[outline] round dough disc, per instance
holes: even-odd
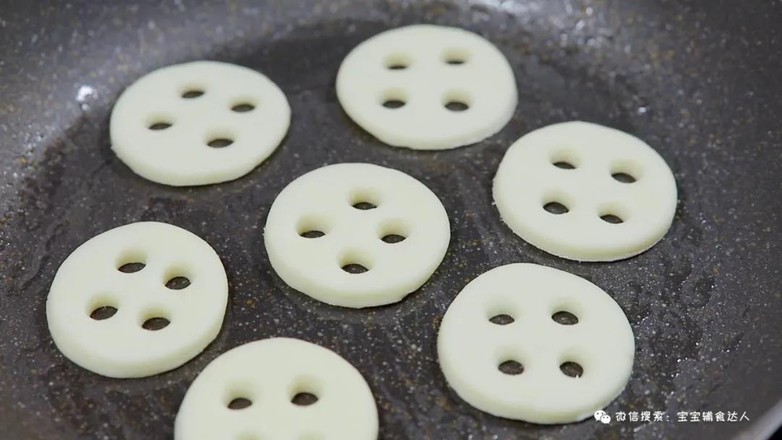
[[[49,328],[56,346],[69,359],[82,367],[104,376],[124,378],[149,376],[176,368],[200,353],[217,335],[222,325],[227,302],[228,285],[224,268],[215,251],[199,237],[179,227],[158,222],[139,222],[118,227],[88,240],[69,255],[57,271],[48,296],[46,307]]]
[[[205,185],[233,180],[245,175],[265,160],[283,140],[290,123],[290,108],[282,91],[264,75],[245,67],[218,62],[198,61],[161,68],[142,77],[124,91],[114,106],[110,122],[112,148],[121,160],[136,173],[147,179],[160,183],[175,186]]]
[[[677,191],[674,176],[662,157],[640,139],[617,130],[586,122],[566,122],[552,125],[536,130],[522,137],[510,147],[500,165],[494,181],[494,199],[501,217],[517,235],[538,248],[561,257],[579,261],[613,261],[640,254],[658,242],[666,233],[672,222],[677,202]]]
[[[326,166],[310,172],[294,180],[278,196],[270,209],[264,233],[265,243],[271,264],[278,275],[291,287],[328,304],[357,308],[383,305],[399,301],[425,283],[442,261],[450,241],[450,227],[446,211],[437,196],[422,183],[402,172],[370,164],[349,163]]]
[[[248,440],[253,439],[314,439],[365,440],[376,439],[378,435],[378,415],[372,392],[359,371],[334,352],[309,342],[286,338],[273,338],[249,343],[230,350],[214,360],[203,370],[188,389],[176,418],[175,440],[224,439]]]
[[[336,85],[338,98],[346,113],[360,126],[386,144],[414,149],[431,150],[449,149],[478,142],[498,132],[511,119],[517,103],[517,92],[513,71],[503,54],[487,40],[476,34],[457,28],[429,25],[414,25],[386,31],[363,42],[350,52],[339,69]]]
[[[631,374],[634,354],[634,337],[626,316],[614,300],[597,286],[577,276],[558,270],[532,264],[511,264],[493,269],[477,277],[462,290],[449,307],[442,321],[438,337],[438,352],[441,368],[450,386],[470,405],[496,416],[542,424],[575,422],[591,416],[610,402],[623,390]]]

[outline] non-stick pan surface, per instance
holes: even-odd
[[[214,357],[242,343],[272,336],[291,336],[322,344],[350,360],[367,379],[378,401],[382,439],[673,438],[729,438],[742,432],[762,436],[780,417],[782,342],[782,251],[780,233],[782,218],[782,2],[711,0],[351,1],[107,2],[0,2],[0,435],[4,439],[170,439],[178,406],[190,382]],[[607,412],[666,411],[665,422],[613,422],[605,426],[592,420],[564,426],[539,426],[492,417],[467,406],[447,385],[436,362],[435,335],[447,306],[467,282],[492,267],[513,262],[533,262],[573,272],[606,289],[624,309],[635,332],[637,351],[632,379]],[[118,380],[96,376],[66,360],[52,344],[43,310],[49,286],[61,261],[83,241],[114,226],[141,220],[167,221],[197,233],[213,245],[227,267],[231,296],[223,330],[203,354],[175,371],[144,379]],[[442,199],[452,221],[452,241],[445,261],[427,284],[399,304],[371,310],[348,310],[320,304],[287,287],[271,270],[261,236],[268,208],[281,189],[295,177],[328,163],[362,161],[398,168],[425,182]],[[636,258],[608,264],[581,264],[550,256],[519,239],[500,221],[489,191],[493,175],[506,148],[521,135],[545,124],[574,119],[593,121],[637,134],[660,152],[676,174],[680,200],[671,231],[658,245]],[[388,148],[355,126],[339,108],[333,85],[340,60],[360,41],[383,30],[419,21],[460,26],[482,34],[504,51],[516,73],[520,103],[510,124],[495,136],[475,146],[435,153]],[[268,161],[241,180],[213,186],[181,189],[146,182],[123,165],[109,149],[108,118],[117,95],[136,78],[160,66],[195,59],[229,60],[262,71],[283,88],[293,108],[293,120],[288,139]],[[750,422],[677,422],[678,411],[746,411]]]

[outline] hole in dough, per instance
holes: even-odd
[[[318,402],[321,391],[318,381],[311,377],[301,377],[296,380],[290,390],[290,400],[294,405],[301,406],[309,406]]]
[[[612,176],[616,181],[623,183],[627,183],[627,184],[636,182],[636,179],[631,175],[627,173],[621,172],[616,172],[618,173],[613,173]]]
[[[167,129],[171,127],[173,125],[169,122],[163,121],[157,121],[148,126],[149,129],[155,131],[159,131]]]
[[[452,112],[458,113],[463,112],[469,109],[471,105],[472,100],[468,93],[462,91],[454,90],[446,93],[443,99],[443,104],[446,109]]]
[[[463,102],[459,101],[450,101],[445,104],[446,108],[451,111],[456,112],[460,112],[465,111],[469,109],[469,105]]]
[[[192,99],[197,98],[203,96],[205,92],[201,89],[195,88],[189,88],[181,94],[181,97],[185,99]]]
[[[118,267],[118,271],[125,273],[134,273],[140,271],[145,268],[145,264],[141,262],[128,262],[130,263],[125,263]]]
[[[403,241],[407,238],[406,237],[396,234],[389,234],[382,237],[381,240],[387,243],[391,244],[398,243]]]
[[[135,249],[129,249],[121,252],[115,263],[115,267],[121,272],[126,273],[135,273],[145,268],[146,254],[142,251]]]
[[[644,171],[643,167],[637,162],[633,160],[617,160],[612,163],[609,170],[612,176],[616,181],[627,184],[634,183],[642,178]]]
[[[407,69],[411,65],[412,61],[410,57],[404,54],[399,53],[395,53],[386,57],[384,63],[385,67],[390,70],[402,70]]]
[[[357,202],[352,205],[353,207],[359,210],[369,210],[377,208],[377,206],[370,202],[360,201],[361,202]]]
[[[552,320],[553,320],[559,324],[564,325],[573,325],[578,323],[579,321],[576,315],[565,310],[561,310],[556,312],[551,316]]]
[[[511,315],[507,314],[499,314],[490,318],[489,321],[494,324],[501,325],[507,325],[513,323],[515,320]]]
[[[566,148],[560,148],[553,152],[550,157],[550,162],[555,166],[561,169],[570,170],[575,169],[579,167],[581,162],[578,156],[572,151]]]
[[[235,142],[231,139],[222,137],[218,137],[220,138],[215,138],[208,141],[207,144],[209,147],[216,148],[222,148],[227,147],[233,144]]]
[[[454,66],[458,66],[463,64],[467,62],[469,58],[469,54],[465,49],[459,48],[449,48],[444,53],[443,59],[445,63]]]
[[[247,102],[243,102],[232,106],[231,109],[234,112],[240,113],[244,113],[249,112],[255,109],[255,106],[252,104]]]
[[[307,215],[300,219],[296,227],[296,231],[299,236],[310,239],[322,237],[326,234],[327,230],[326,222],[323,217],[312,215]]]
[[[162,330],[170,324],[170,321],[166,318],[158,316],[154,316],[145,320],[142,324],[142,328],[147,330],[154,331]]]
[[[390,109],[395,109],[403,107],[403,106],[407,104],[403,101],[394,99],[384,100],[383,105],[384,107]]]
[[[301,232],[299,235],[304,238],[319,238],[325,235],[325,233],[319,230],[306,230],[308,231]]]
[[[560,371],[567,376],[574,378],[580,378],[583,374],[583,369],[581,365],[575,362],[570,361],[566,361],[560,365]]]
[[[408,225],[401,220],[390,220],[384,222],[379,229],[379,236],[383,242],[391,244],[398,243],[406,240],[410,233]]]
[[[353,192],[349,199],[350,205],[359,210],[369,210],[377,208],[379,205],[379,198],[375,192],[370,190],[359,190]]]
[[[569,162],[565,161],[558,161],[553,163],[553,165],[560,169],[571,170],[576,168],[574,165]]]
[[[523,366],[520,362],[513,360],[506,360],[498,365],[498,370],[503,373],[507,375],[517,375],[521,374],[524,370]]]
[[[624,220],[620,217],[616,215],[612,214],[605,214],[600,216],[600,218],[604,221],[608,223],[615,224],[620,224],[624,222]]]
[[[348,263],[346,264],[345,264],[341,267],[343,271],[353,274],[359,274],[367,272],[369,269],[366,267],[360,264],[356,263]]]
[[[244,397],[236,397],[229,402],[227,406],[230,409],[235,410],[239,410],[247,408],[251,406],[253,402],[249,399]]]
[[[554,201],[543,204],[543,209],[552,214],[559,215],[564,214],[569,212],[569,210],[564,204]]]
[[[388,109],[394,110],[403,107],[407,104],[408,99],[406,93],[398,89],[389,89],[384,92],[381,97],[381,102],[382,106]]]
[[[96,308],[90,313],[90,317],[95,320],[104,320],[110,318],[116,314],[117,308],[107,305],[103,305],[105,306],[100,306]]]
[[[344,271],[350,274],[360,274],[365,273],[371,270],[372,266],[369,262],[369,260],[366,256],[359,252],[354,251],[350,251],[345,253],[339,261],[339,265],[342,269]]]
[[[314,394],[307,392],[300,392],[295,394],[291,400],[292,403],[298,406],[308,406],[313,404],[318,401],[318,397]]]
[[[184,276],[179,275],[171,278],[164,284],[168,289],[177,290],[181,290],[187,288],[191,283],[190,279]]]

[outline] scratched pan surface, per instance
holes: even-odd
[[[164,3],[8,2],[0,3],[0,283],[0,439],[171,439],[174,416],[188,385],[212,358],[241,343],[273,336],[298,337],[331,348],[354,364],[366,377],[377,398],[383,439],[700,438],[763,437],[780,418],[782,339],[781,325],[782,119],[782,3],[711,0],[626,2],[621,0],[431,1],[230,2],[220,6],[184,0]],[[446,307],[467,282],[490,268],[513,262],[533,262],[570,271],[594,282],[611,294],[626,312],[637,338],[636,362],[630,384],[607,411],[666,411],[670,421],[654,423],[585,423],[544,427],[496,418],[470,408],[448,388],[436,361],[435,334]],[[231,296],[223,330],[203,354],[175,371],[139,380],[110,380],[76,367],[55,349],[47,329],[44,308],[48,288],[58,266],[75,247],[101,231],[143,219],[177,224],[205,238],[219,252],[230,278]],[[322,305],[286,287],[270,268],[261,233],[270,204],[282,188],[294,178],[323,164],[361,160],[401,169],[426,183],[442,200],[452,220],[452,243],[443,264],[426,285],[399,304],[367,311],[346,310]],[[513,140],[538,126],[571,119],[594,121],[637,134],[661,152],[678,178],[680,201],[673,226],[663,241],[642,256],[611,264],[580,264],[553,257],[523,242],[499,222],[489,187],[502,155]],[[517,76],[520,103],[511,123],[497,135],[472,147],[434,154],[387,148],[352,124],[337,104],[333,85],[340,60],[360,41],[385,29],[419,21],[461,26],[486,36],[508,56]],[[285,91],[293,108],[293,123],[286,141],[266,163],[237,182],[183,190],[150,183],[133,174],[109,151],[108,122],[112,104],[122,89],[140,76],[163,65],[203,58],[239,63],[263,71]],[[747,411],[750,423],[676,423],[677,411]]]

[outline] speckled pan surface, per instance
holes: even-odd
[[[0,7],[0,405],[0,438],[41,439],[171,439],[175,412],[189,384],[214,357],[242,343],[269,336],[296,337],[320,344],[346,358],[363,374],[377,398],[382,439],[514,438],[730,438],[746,430],[762,434],[767,414],[782,395],[781,267],[782,181],[782,91],[777,77],[782,69],[782,2],[775,0],[747,4],[739,0],[387,1],[231,1],[222,6],[193,1],[98,4],[81,0],[68,2],[17,2]],[[572,272],[602,287],[624,308],[636,336],[636,363],[628,387],[606,411],[666,411],[671,422],[599,424],[591,419],[576,425],[542,427],[495,418],[472,409],[448,388],[436,362],[436,329],[449,303],[468,281],[490,268],[513,262],[533,262]],[[45,296],[57,268],[74,248],[100,231],[142,219],[169,222],[192,231],[213,245],[227,269],[231,292],[224,328],[203,354],[181,368],[159,376],[129,381],[101,378],[67,361],[54,347],[46,327]],[[399,169],[422,181],[442,199],[452,221],[452,243],[443,264],[423,288],[398,304],[370,311],[336,309],[290,290],[270,269],[260,233],[273,199],[295,177],[329,162],[368,162]],[[680,201],[672,229],[660,243],[639,257],[609,264],[580,264],[553,257],[521,241],[501,221],[491,202],[491,180],[506,148],[522,134],[551,123],[577,119],[612,126],[643,138],[664,157],[676,175]],[[473,147],[441,152],[411,152],[384,146],[354,125],[340,109],[333,86],[340,60],[360,41],[383,30],[416,21],[461,26],[487,37],[506,55],[514,69],[520,94],[515,117],[500,133]],[[203,58],[237,63],[260,70],[279,85],[290,101],[294,117],[287,139],[264,164],[240,180],[203,188],[170,188],[140,179],[120,162],[109,149],[108,122],[111,106],[123,88],[159,66]],[[747,411],[751,423],[676,423],[676,411]]]

